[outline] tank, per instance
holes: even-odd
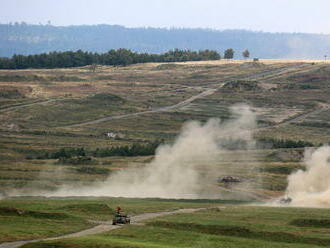
[[[287,196],[284,197],[280,199],[280,204],[290,204],[292,202],[292,198],[291,198]]]
[[[123,213],[116,213],[113,218],[112,224],[114,225],[121,224],[130,224],[130,218],[127,214]]]
[[[238,183],[242,181],[239,179],[239,178],[231,176],[224,176],[226,177],[219,178],[218,181],[220,183]]]

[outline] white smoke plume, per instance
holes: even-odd
[[[314,150],[306,150],[304,162],[306,166],[306,171],[300,170],[290,175],[288,179],[287,195],[292,199],[292,205],[296,206],[319,207],[330,207],[330,146],[324,146]]]
[[[162,145],[157,149],[156,154],[153,160],[143,168],[126,169],[111,175],[106,181],[88,186],[79,187],[65,186],[54,192],[48,192],[38,193],[39,195],[56,196],[102,196],[125,197],[146,197],[169,198],[202,198],[217,197],[213,193],[209,192],[207,188],[210,184],[216,185],[215,175],[205,175],[204,171],[210,171],[221,150],[223,150],[228,141],[243,140],[247,147],[251,147],[255,144],[252,136],[252,131],[255,127],[256,121],[255,115],[247,105],[237,105],[231,108],[234,119],[222,122],[220,119],[210,119],[205,124],[195,121],[188,122],[184,125],[181,132],[172,145]],[[218,198],[219,196],[219,190],[215,190]],[[213,176],[213,182],[208,181]],[[218,176],[220,172],[216,172]]]

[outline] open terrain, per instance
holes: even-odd
[[[126,212],[133,216],[132,222],[140,221],[157,216],[183,212],[187,209],[209,208],[219,203],[226,204],[241,203],[236,201],[186,200],[171,200],[149,199],[99,198],[92,197],[88,198],[80,198],[76,197],[68,198],[36,198],[26,198],[15,198],[4,200],[0,202],[0,243],[21,240],[29,240],[60,236],[70,233],[75,233],[83,231],[79,236],[89,234],[97,233],[99,228],[105,228],[105,230],[109,230],[113,229],[111,220],[117,206],[121,206]]]
[[[90,236],[73,237],[25,244],[24,247],[237,247],[285,247],[328,247],[329,213],[326,209],[280,208],[248,205],[251,201],[260,203],[282,196],[287,186],[287,178],[290,173],[304,167],[302,162],[304,147],[330,143],[330,64],[319,61],[264,60],[257,63],[246,61],[222,61],[138,64],[125,67],[98,66],[94,72],[90,67],[56,69],[0,70],[0,242],[50,238],[77,232],[103,225],[105,233],[94,233]],[[52,191],[64,185],[88,186],[105,180],[119,171],[142,168],[154,158],[153,152],[108,155],[105,150],[119,146],[124,150],[134,144],[148,147],[160,143],[172,144],[184,123],[191,120],[197,120],[204,123],[211,118],[219,118],[224,121],[235,118],[229,108],[238,103],[248,104],[256,114],[258,120],[252,136],[263,143],[251,150],[236,148],[219,151],[211,167],[204,167],[202,161],[196,168],[199,173],[209,175],[206,190],[221,193],[221,200],[179,200],[104,198],[55,198],[5,197],[35,195],[42,191]],[[151,219],[111,231],[109,221],[117,204],[134,216],[156,212],[172,212],[178,209],[203,208],[199,211],[187,214],[183,213]],[[243,183],[231,184],[221,182],[221,178],[229,175],[239,178]],[[67,156],[66,151],[76,152],[73,157]]]
[[[12,248],[21,246],[26,247],[201,247],[270,247],[329,247],[330,241],[328,234],[330,216],[328,209],[319,209],[254,206],[246,202],[213,200],[171,200],[149,199],[99,198],[55,198],[51,199],[41,198],[14,198],[0,202],[0,238],[3,243],[0,247]],[[128,226],[111,226],[111,216],[118,203],[128,212],[133,215],[133,223]],[[33,242],[9,242],[16,240],[30,240]]]
[[[25,247],[202,247],[324,247],[329,247],[330,241],[328,234],[330,216],[328,209],[318,209],[254,206],[242,202],[211,200],[187,200],[131,199],[116,198],[72,199],[67,198],[57,199],[9,199],[1,203],[0,208],[1,212],[0,233],[1,241],[6,241],[0,247],[11,248],[20,246]],[[112,226],[109,219],[116,204],[120,204],[133,215],[133,221],[131,225],[121,226]],[[31,242],[8,242],[20,239],[33,241]],[[10,223],[9,219],[14,220],[15,225]],[[60,236],[70,232],[74,234]],[[146,212],[150,214],[142,214]]]
[[[140,166],[151,160],[152,156],[124,157],[95,157],[90,165],[75,165],[57,162],[57,159],[43,159],[41,154],[57,151],[61,148],[83,148],[90,151],[109,147],[129,145],[134,143],[145,144],[159,140],[171,143],[179,132],[182,124],[190,120],[198,120],[203,122],[210,118],[216,117],[225,120],[232,118],[229,109],[234,103],[248,103],[257,114],[258,126],[255,130],[255,137],[309,142],[316,145],[330,141],[330,98],[330,65],[324,62],[308,61],[265,60],[258,63],[243,61],[216,61],[155,64],[151,63],[120,67],[98,66],[95,72],[88,67],[69,69],[56,69],[6,70],[0,71],[0,162],[0,174],[1,190],[35,188],[52,189],[62,184],[73,184],[79,182],[85,184],[104,179],[111,173],[128,166]],[[269,195],[268,189],[273,189],[274,193],[281,192],[285,187],[287,175],[292,169],[271,173],[273,167],[280,166],[296,168],[301,160],[301,151],[265,149],[252,151],[241,151],[241,161],[229,161],[220,156],[219,166],[226,166],[230,164],[245,165],[244,156],[248,156],[250,165],[265,168],[262,175],[265,195]]]

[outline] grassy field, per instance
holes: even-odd
[[[85,165],[61,165],[55,160],[42,160],[30,159],[35,154],[67,148],[75,148],[82,147],[88,150],[138,143],[143,144],[157,140],[172,142],[184,123],[190,120],[198,120],[203,122],[210,118],[217,117],[223,119],[231,118],[229,107],[236,103],[248,103],[258,115],[258,127],[255,132],[255,137],[309,141],[317,145],[330,141],[329,64],[318,61],[282,61],[265,60],[258,64],[245,61],[217,61],[155,64],[151,63],[120,67],[99,66],[94,73],[88,67],[68,69],[60,69],[6,70],[0,71],[0,183],[0,192],[15,188],[36,188],[41,187],[52,189],[62,184],[73,184],[77,182],[86,184],[105,179],[112,172],[136,163],[143,164],[150,161],[151,157],[121,158],[94,158],[94,169],[80,168]],[[287,173],[271,173],[272,171],[262,170],[262,186],[267,194],[277,194],[285,188]],[[276,150],[268,152],[260,149],[258,157],[248,163],[253,167],[269,167],[268,153],[281,152]],[[209,89],[214,89],[214,93],[204,97],[197,98],[186,104],[170,110],[157,112],[159,108],[172,106],[199,94]],[[101,121],[93,124],[83,124],[101,118],[142,112],[151,110],[157,111],[136,116]],[[300,156],[293,161],[275,160],[277,166],[299,166]],[[220,162],[224,165],[234,163],[244,166],[245,162]],[[120,136],[116,138],[107,137],[109,132]]]
[[[217,161],[210,166],[206,166],[202,163],[198,169],[201,173],[208,174],[208,182],[209,191],[217,194],[220,192],[225,193],[228,191],[247,192],[246,184],[249,184],[249,193],[257,193],[257,195],[265,198],[274,197],[281,195],[287,184],[287,177],[292,171],[303,168],[301,162],[303,150],[291,149],[269,149],[267,150],[241,151],[224,151],[219,153]],[[57,160],[28,160],[19,162],[15,161],[7,161],[3,163],[0,169],[1,174],[0,176],[1,188],[3,192],[25,194],[33,194],[41,190],[54,190],[62,185],[88,185],[106,180],[112,173],[116,173],[119,170],[139,167],[143,166],[151,160],[153,156],[141,156],[137,157],[117,157],[93,158],[94,163],[90,165],[85,165],[59,164]],[[226,175],[230,175],[238,177],[245,183],[241,187],[237,185],[218,184],[218,179]]]
[[[248,206],[226,205],[217,205],[219,207],[190,214],[185,214],[175,215],[149,220],[143,225],[132,225],[105,233],[83,237],[27,244],[22,247],[26,248],[29,247],[33,248],[38,247],[329,247],[330,241],[328,234],[329,222],[330,215],[328,210],[316,209],[277,208]]]
[[[284,247],[330,247],[330,241],[327,237],[330,217],[327,210],[315,209],[276,208],[234,205],[235,202],[215,200],[211,201],[104,198],[79,199],[17,198],[1,198],[10,195],[29,195],[41,189],[51,191],[65,185],[85,186],[101,182],[118,171],[142,167],[152,160],[154,156],[126,156],[96,157],[90,152],[99,149],[136,144],[147,144],[157,141],[172,143],[185,122],[192,120],[204,122],[210,118],[231,119],[230,108],[233,104],[244,103],[249,104],[257,116],[257,125],[254,131],[255,139],[266,139],[310,142],[316,146],[330,141],[330,64],[319,61],[264,60],[259,63],[223,60],[219,61],[175,63],[155,63],[139,64],[123,67],[98,66],[94,73],[88,67],[65,69],[4,70],[0,71],[0,242],[49,237],[77,231],[96,225],[92,220],[109,220],[116,206],[120,205],[132,215],[184,208],[208,207],[213,209],[188,215],[183,214],[150,220],[144,225],[134,225],[102,234],[79,238],[28,244],[24,247]],[[196,168],[200,174],[209,175],[206,189],[221,194],[222,199],[233,199],[248,195],[250,199],[265,200],[283,195],[287,182],[287,176],[293,171],[304,168],[302,162],[304,148],[265,147],[249,150],[221,150],[211,167],[202,163]],[[62,148],[84,148],[92,159],[87,163],[66,163],[59,159],[41,157],[46,153],[57,153]],[[236,185],[222,183],[218,180],[228,175],[240,178],[244,183]]]
[[[54,199],[40,197],[36,198],[27,197],[25,198],[13,198],[0,201],[0,243],[5,242],[19,240],[26,240],[56,236],[79,231],[97,225],[97,221],[109,221],[111,220],[117,206],[120,206],[123,210],[131,215],[136,215],[148,212],[172,211],[177,209],[186,208],[212,207],[220,203],[228,204],[235,203],[234,201],[206,200],[171,200],[149,199],[100,198],[52,198]]]
[[[238,80],[246,80],[248,85],[252,81],[258,84],[256,89],[242,88],[238,85],[228,88],[220,89],[214,94],[209,97],[198,99],[182,109],[161,113],[155,119],[164,118],[172,122],[162,124],[164,128],[168,128],[175,132],[184,120],[195,119],[200,119],[204,120],[210,117],[228,117],[228,106],[238,102],[250,103],[259,112],[262,120],[277,122],[290,118],[295,115],[313,108],[319,102],[328,103],[328,64],[296,63],[265,63],[267,64],[213,62],[212,64],[204,63],[147,64],[124,67],[100,67],[95,74],[86,69],[28,70],[0,72],[0,88],[4,93],[0,99],[1,105],[2,129],[15,131],[30,130],[43,130],[51,128],[58,132],[70,132],[100,135],[108,130],[109,126],[113,129],[119,129],[112,121],[84,127],[64,129],[60,128],[76,123],[82,123],[99,118],[148,110],[175,104],[201,92],[207,88],[217,88],[227,82]],[[158,123],[154,120],[149,121],[150,116],[145,115],[138,118],[146,119],[146,123],[151,122],[148,130],[157,130]],[[321,124],[326,124],[329,120],[327,116],[322,115]],[[126,120],[117,120],[119,125],[126,124]],[[311,81],[303,81],[307,74]],[[300,126],[296,129],[302,130],[305,126]],[[142,126],[141,131],[147,131]],[[133,135],[132,139],[139,139]],[[39,103],[51,100],[43,104]]]

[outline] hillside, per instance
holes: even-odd
[[[153,63],[139,64],[122,67],[98,66],[94,72],[87,67],[59,69],[0,70],[0,131],[1,191],[5,193],[14,188],[21,190],[32,188],[54,189],[63,184],[87,184],[106,179],[112,173],[124,168],[142,166],[150,162],[154,151],[150,151],[152,142],[163,140],[168,143],[172,143],[184,123],[190,120],[198,120],[204,123],[210,118],[216,117],[226,120],[233,118],[229,108],[236,103],[245,103],[251,106],[257,117],[257,126],[254,131],[254,136],[258,139],[270,140],[273,146],[268,149],[245,151],[223,151],[215,163],[210,163],[218,168],[209,181],[210,192],[220,190],[216,184],[217,178],[226,173],[242,177],[252,185],[257,184],[256,195],[266,197],[280,194],[286,187],[286,178],[289,173],[300,166],[302,147],[330,142],[329,64],[317,62],[264,61],[257,63],[238,61],[233,62],[217,61],[202,61],[179,63]],[[254,168],[259,166],[262,173],[258,173],[262,180],[253,180],[258,171]],[[229,164],[235,165],[231,171],[223,170]],[[71,154],[82,156],[82,158],[70,158]],[[108,150],[114,147],[118,150]]]
[[[330,64],[316,61],[267,61],[255,62],[218,60],[212,61],[169,63],[146,63],[119,67],[111,66],[83,67],[54,69],[0,70],[0,248],[77,247],[202,247],[217,247],[221,244],[227,247],[329,247],[329,209],[305,208],[278,206],[288,184],[288,175],[306,166],[302,161],[305,146],[319,145],[330,141]],[[265,140],[269,146],[246,149],[238,145],[235,149],[218,147],[215,154],[205,140],[218,134],[235,136],[234,132],[226,133],[240,123],[232,122],[235,117],[231,110],[233,104],[248,103],[256,117],[253,127],[243,126],[252,129],[255,140]],[[190,186],[202,186],[199,196],[181,194],[185,199],[163,199],[162,191],[152,195],[146,193],[158,187],[158,183],[164,179],[166,184],[170,184],[169,176],[179,178],[170,194],[179,192],[184,182],[195,175],[190,173],[191,163],[201,179]],[[112,225],[111,219],[118,205],[131,216],[131,225]],[[220,118],[224,124],[215,132],[205,132],[209,118]],[[194,132],[177,137],[187,121]],[[155,171],[160,174],[149,187],[141,188]],[[329,182],[324,165],[318,181]],[[156,140],[167,144],[154,155]],[[127,178],[116,187],[117,179],[124,174]],[[224,182],[229,175],[235,177],[238,182]],[[134,174],[143,171],[148,172],[139,180]],[[321,207],[328,206],[327,198],[323,197]],[[188,121],[199,120],[199,125]],[[162,170],[164,162],[168,170]],[[132,186],[137,189],[132,195]],[[326,160],[328,153],[321,156]],[[308,199],[309,204],[316,203]]]
[[[18,24],[14,25],[0,24],[0,57],[9,57],[15,54],[35,54],[53,51],[64,51],[81,49],[85,51],[100,52],[105,52],[111,49],[127,48],[137,52],[162,53],[175,48],[196,50],[205,49],[209,49],[216,50],[222,53],[228,48],[232,48],[236,51],[236,57],[240,58],[243,50],[249,49],[252,57],[269,58],[287,58],[322,59],[324,55],[330,51],[330,35],[308,34],[274,33],[254,32],[242,30],[227,30],[221,31],[205,29],[172,29],[150,28],[126,28],[122,26],[114,25],[74,26],[61,27],[46,25],[36,25]]]

